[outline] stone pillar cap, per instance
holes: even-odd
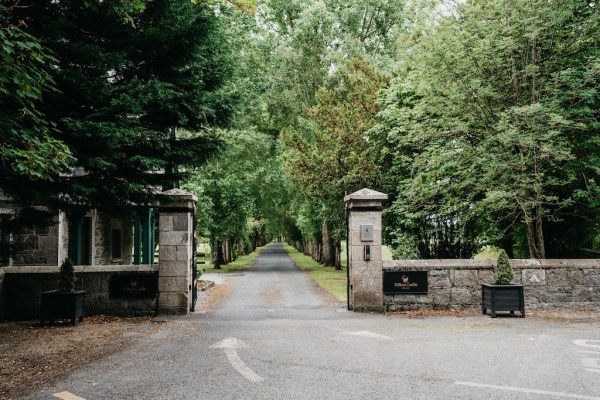
[[[388,195],[384,193],[373,190],[366,188],[360,190],[348,195],[344,197],[344,202],[348,202],[352,200],[380,200],[382,201],[388,199]]]
[[[192,200],[197,202],[198,198],[194,195],[193,194],[177,188],[173,188],[173,189],[168,190],[161,193],[161,195],[166,196],[172,196],[170,197],[176,196],[180,198],[177,200]]]

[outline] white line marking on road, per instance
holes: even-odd
[[[336,331],[340,334],[343,335],[356,336],[373,338],[380,339],[390,340],[394,340],[394,338],[368,331],[364,330],[365,331],[350,331],[334,327],[327,326],[323,326],[323,328],[330,329]]]
[[[244,377],[252,382],[260,382],[265,380],[253,371],[242,361],[237,352],[237,348],[249,348],[249,346],[244,342],[236,338],[231,337],[222,340],[209,347],[212,348],[223,349],[231,365]]]
[[[580,353],[593,354],[600,355],[600,352],[596,351],[588,351],[584,350],[580,350],[576,352]]]
[[[600,340],[576,339],[578,340],[573,340],[573,343],[579,346],[587,347],[598,348],[600,349]]]
[[[69,392],[65,391],[63,392],[56,393],[51,395],[58,398],[59,398],[63,400],[86,400],[73,394]]]
[[[589,396],[562,392],[555,392],[533,389],[522,388],[507,386],[492,385],[460,381],[456,381],[455,384],[458,385],[475,387],[493,389],[515,392],[525,393],[532,394],[537,394],[545,396],[550,396],[567,398],[589,400],[600,400],[600,397]]]
[[[342,332],[342,334],[347,335],[363,337],[367,337],[372,338],[390,340],[394,340],[393,338],[383,335],[368,331],[345,331],[347,332]]]

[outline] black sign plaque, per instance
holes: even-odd
[[[391,295],[398,294],[428,294],[428,286],[427,271],[383,271],[383,293]]]
[[[112,275],[109,281],[109,290],[110,298],[121,299],[130,299],[153,298],[157,296],[157,275],[152,273],[147,273],[141,274],[132,274]]]

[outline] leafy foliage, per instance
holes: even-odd
[[[584,2],[555,3],[506,0],[496,1],[468,2],[457,6],[453,15],[440,16],[434,23],[427,21],[405,43],[412,43],[403,50],[405,61],[393,86],[384,96],[385,109],[380,115],[383,123],[373,131],[373,138],[380,143],[380,163],[389,163],[394,174],[388,181],[397,200],[391,213],[398,229],[391,233],[406,243],[444,243],[443,248],[453,247],[454,256],[468,257],[483,244],[513,237],[523,232],[530,257],[545,258],[547,225],[563,221],[583,222],[578,216],[587,215],[587,226],[596,226],[598,217],[596,179],[597,151],[585,151],[596,139],[598,128],[597,117],[587,112],[598,105],[597,74],[589,74],[598,67],[598,18],[597,5]],[[437,257],[445,254],[445,250],[426,252],[416,249],[416,256]],[[444,235],[445,239],[430,239],[433,232]]]
[[[0,185],[9,178],[20,179],[46,180],[65,169],[72,160],[69,150],[65,144],[52,136],[55,134],[54,125],[47,120],[39,108],[43,92],[54,90],[52,78],[44,66],[56,61],[42,45],[39,40],[27,32],[24,24],[15,23],[11,15],[11,8],[0,3],[0,107],[2,111],[0,122],[0,165],[2,169]]]
[[[57,130],[56,135],[71,148],[77,168],[49,185],[35,188],[60,207],[78,204],[88,207],[118,208],[124,205],[152,203],[154,194],[162,187],[171,187],[178,179],[175,164],[199,166],[218,148],[218,142],[206,135],[183,141],[175,141],[174,128],[199,130],[206,126],[228,124],[233,103],[230,95],[222,90],[230,74],[226,37],[221,21],[212,8],[206,5],[194,5],[188,1],[122,1],[113,2],[84,2],[60,1],[20,2],[19,17],[28,25],[32,33],[51,50],[56,59],[49,71],[58,91],[44,91],[45,101],[41,109]],[[37,198],[31,190],[16,185],[11,187],[11,194],[31,201]]]
[[[330,88],[321,88],[316,95],[316,104],[307,111],[310,124],[304,132],[291,132],[282,137],[286,146],[285,161],[286,170],[298,186],[298,191],[310,202],[316,206],[314,212],[304,214],[304,218],[309,216],[332,229],[330,234],[335,242],[339,243],[345,236],[344,210],[340,203],[346,190],[354,191],[375,184],[379,171],[373,160],[371,153],[373,147],[366,141],[365,132],[375,125],[375,117],[379,109],[376,102],[378,91],[388,83],[388,77],[374,69],[362,60],[350,60],[338,74],[339,81]],[[312,233],[305,227],[300,226],[309,238],[316,239],[323,234],[322,229],[312,229]],[[330,260],[323,260],[327,263],[334,263]],[[304,224],[299,218],[298,223]]]
[[[250,237],[256,238],[263,237],[269,225],[271,234],[277,234],[281,221],[273,224],[266,217],[275,218],[285,205],[280,203],[284,199],[281,164],[278,158],[273,138],[253,131],[231,131],[219,131],[219,136],[225,144],[223,151],[203,167],[190,173],[190,177],[183,187],[198,196],[198,223],[199,233],[210,238],[213,245],[213,259],[225,241],[229,241],[231,245],[250,240]],[[260,243],[256,242],[247,245],[253,249]],[[219,259],[215,265],[215,269],[225,260]]]
[[[45,204],[55,207],[112,208],[153,203],[155,193],[186,179],[185,187],[199,196],[199,227],[213,242],[249,247],[248,237],[284,234],[298,246],[304,242],[320,262],[339,265],[337,256],[344,233],[343,194],[367,186],[387,193],[394,205],[384,213],[385,238],[399,257],[436,258],[470,257],[486,245],[496,245],[512,255],[536,257],[576,256],[579,246],[597,243],[600,220],[599,188],[600,22],[597,3],[580,1],[513,0],[462,2],[449,6],[438,1],[370,0],[243,0],[239,1],[125,0],[92,2],[23,0],[0,5],[0,105],[5,113],[0,121],[2,190],[22,205]]]
[[[398,34],[402,28],[404,2],[395,0],[383,2],[364,0],[344,1],[330,1],[290,2],[274,1],[258,6],[261,20],[267,28],[262,32],[270,45],[267,79],[263,80],[266,93],[261,96],[261,115],[259,129],[267,129],[282,137],[286,173],[292,178],[295,192],[287,227],[289,235],[301,233],[302,241],[311,242],[314,258],[329,265],[339,265],[340,242],[344,235],[344,212],[342,200],[345,191],[375,185],[379,168],[373,163],[366,137],[366,131],[373,127],[378,109],[377,92],[386,85],[389,78],[383,71],[389,70]]]

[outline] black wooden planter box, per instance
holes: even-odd
[[[46,320],[52,322],[59,319],[70,319],[72,325],[75,325],[78,318],[81,323],[84,319],[84,309],[85,291],[62,292],[64,291],[53,290],[51,291],[42,292],[41,311],[41,325],[43,326]]]
[[[482,284],[482,312],[484,315],[489,308],[491,317],[495,319],[497,311],[509,311],[511,315],[516,311],[520,311],[521,317],[525,317],[524,298],[524,289],[523,285],[498,285]]]

